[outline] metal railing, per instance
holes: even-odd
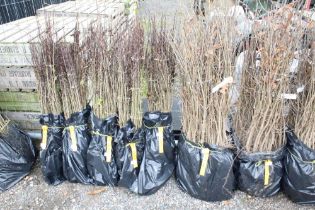
[[[53,4],[60,3],[64,2],[69,0],[0,0],[0,24],[3,24],[9,22],[26,17],[31,16],[36,14],[36,10],[45,6]]]

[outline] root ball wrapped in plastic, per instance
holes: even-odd
[[[64,127],[65,120],[63,115],[58,115],[48,114],[40,116],[40,122],[42,126],[42,138],[40,155],[41,167],[43,175],[45,180],[48,184],[57,185],[63,182],[65,178],[63,174],[62,145],[62,135]]]
[[[283,159],[285,151],[285,147],[282,147],[277,150],[272,152],[259,152],[249,153],[239,148],[236,162],[235,167],[237,184],[239,189],[251,195],[259,197],[268,197],[273,196],[279,192],[281,188],[281,182],[283,174]],[[234,142],[238,142],[234,136]]]
[[[155,193],[159,189],[161,188],[172,175],[175,167],[175,143],[173,138],[171,124],[172,126],[172,118],[171,113],[155,112],[146,112],[143,117],[143,124],[145,143],[145,147],[143,159],[140,167],[139,180],[139,184],[141,187],[138,193],[147,195]]]
[[[12,187],[17,183],[29,173],[35,161],[35,149],[29,136],[18,128],[17,126],[7,121],[2,121],[3,118],[0,115],[0,129],[1,127],[0,136],[0,191],[4,191]]]
[[[65,122],[66,126],[63,133],[63,167],[64,175],[68,181],[73,182],[77,182],[85,184],[90,184],[93,182],[89,175],[87,168],[87,152],[91,139],[87,123],[88,123],[88,119],[90,112],[90,108],[87,108],[82,111],[71,114],[70,118]]]
[[[87,165],[88,171],[91,177],[96,185],[106,185],[113,186],[117,185],[118,179],[118,174],[117,167],[114,156],[114,152],[115,146],[114,142],[117,134],[118,128],[118,116],[112,116],[102,120],[98,118],[92,113],[91,116],[92,135],[90,144],[87,153]]]
[[[176,173],[175,171],[176,180],[182,190],[188,193],[192,196],[199,199],[207,201],[219,201],[231,199],[235,188],[235,180],[233,171],[234,155],[230,149],[222,148],[212,145],[207,144],[201,145],[189,141],[181,134],[178,144],[177,150]]]
[[[298,92],[297,87],[293,88],[294,79],[299,61],[303,56],[296,56],[301,49],[304,31],[303,27],[295,27],[294,18],[287,20],[288,11],[284,11],[276,17],[268,19],[265,23],[263,27],[255,25],[250,38],[244,46],[245,51],[236,59],[239,61],[235,72],[238,76],[237,95],[237,99],[234,104],[233,114],[234,143],[240,143],[237,147],[236,176],[239,189],[251,195],[261,197],[267,197],[272,196],[281,190],[281,182],[283,174],[283,160],[286,146],[285,129],[289,104],[296,102]],[[274,27],[279,24],[283,24],[286,26],[275,31]],[[262,34],[259,29],[263,29]]]
[[[231,97],[229,97],[229,91],[234,82],[233,74],[234,56],[233,50],[236,30],[233,19],[219,18],[213,17],[210,22],[204,23],[194,20],[186,23],[181,31],[179,41],[174,41],[174,50],[179,69],[178,70],[181,84],[180,91],[182,110],[182,129],[183,135],[179,141],[176,162],[176,179],[180,188],[192,196],[199,199],[207,201],[220,201],[232,198],[235,185],[233,167],[234,160],[232,151],[228,149],[233,147],[227,135],[228,127],[226,121],[230,111],[231,101]],[[192,23],[195,25],[193,30],[190,28]]]
[[[131,120],[129,120],[124,127],[121,127],[117,135],[116,142],[117,144],[115,148],[115,156],[118,169],[119,176],[119,180],[118,185],[127,188],[136,193],[140,192],[139,191],[138,177],[143,156],[144,148],[145,142],[144,144],[143,131],[141,128],[137,130]]]
[[[310,148],[300,140],[297,137],[292,130],[286,130],[287,142],[287,151],[284,160],[284,168],[283,185],[283,189],[286,195],[293,201],[302,204],[315,204],[315,175],[314,170],[315,150]]]
[[[134,126],[130,120],[126,127],[121,128],[117,138],[117,147],[116,154],[120,177],[119,185],[129,188],[132,191],[141,195],[149,195],[154,193],[163,186],[172,175],[174,170],[174,151],[175,145],[171,130],[171,125],[172,119],[170,113],[154,112],[148,112],[144,114],[142,127],[136,131]]]

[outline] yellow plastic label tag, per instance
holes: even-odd
[[[136,145],[137,144],[133,143],[128,144],[130,145],[132,155],[132,159],[131,163],[135,169],[136,168],[138,167],[137,156]]]
[[[208,162],[210,151],[208,148],[203,148],[202,151],[202,161],[199,174],[200,176],[204,176],[205,174],[206,169],[208,164]]]
[[[44,150],[45,148],[46,150],[47,142],[48,128],[49,127],[45,125],[43,126],[42,127],[42,141],[40,146],[42,147],[40,148]]]
[[[270,166],[272,165],[272,161],[270,160],[265,160],[264,169],[265,167],[264,172],[264,184],[265,186],[269,185],[270,173]]]
[[[73,126],[69,126],[69,129],[71,141],[71,148],[73,151],[77,151],[77,141],[75,131],[75,127]]]
[[[106,136],[106,152],[105,154],[106,162],[111,162],[112,150],[112,136]]]
[[[163,137],[164,133],[164,128],[162,127],[158,127],[158,134],[159,148],[159,153],[164,153],[164,141]]]

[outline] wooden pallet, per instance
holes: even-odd
[[[27,130],[40,130],[41,128],[41,126],[39,122],[40,112],[0,112],[0,114],[2,114],[8,118],[9,119],[13,121],[21,127],[22,129]]]
[[[45,29],[48,19],[51,25],[55,40],[61,40],[65,42],[73,42],[74,40],[73,32],[77,24],[79,25],[80,35],[83,36],[88,32],[89,25],[99,23],[105,28],[117,30],[125,25],[126,25],[127,17],[121,16],[111,21],[107,18],[103,18],[95,16],[90,17],[88,16],[80,16],[76,17],[70,16],[54,16],[50,17],[42,16],[34,16],[32,17],[28,17],[26,22],[20,20],[9,23],[8,24],[0,25],[0,66],[32,66],[31,43],[38,43],[40,40],[40,36]]]
[[[39,101],[38,94],[37,92],[19,92],[7,91],[5,92],[0,92],[0,110],[5,111],[31,111],[38,112],[41,110]]]
[[[5,90],[16,91],[23,90],[32,91],[37,89],[37,82],[33,68],[34,67],[28,66],[0,66],[0,91],[7,91]]]
[[[121,0],[86,0],[82,1],[70,1],[41,8],[41,9],[37,10],[37,15],[42,16],[46,15],[57,16],[69,16],[67,17],[86,16],[90,17],[93,16],[100,16],[104,18],[109,18],[112,20],[124,14],[125,10],[125,1]]]

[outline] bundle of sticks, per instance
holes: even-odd
[[[170,43],[174,32],[174,28],[167,28],[165,20],[157,21],[153,19],[149,21],[147,33],[147,37],[145,45],[145,65],[144,67],[147,89],[148,106],[150,111],[157,111],[170,112],[172,106],[173,88],[175,73],[175,56],[172,48]]]
[[[60,79],[57,70],[57,45],[55,41],[55,36],[52,31],[52,26],[50,22],[48,22],[43,33],[41,33],[40,42],[32,45],[31,47],[33,64],[34,64],[34,70],[38,83],[38,88],[41,106],[41,113],[51,113],[58,114],[62,112],[62,102],[60,93],[59,88],[60,85],[59,80]]]
[[[181,82],[180,90],[182,102],[182,121],[183,131],[190,140],[196,142],[214,144],[224,147],[230,147],[231,145],[226,135],[227,127],[227,119],[230,107],[230,99],[228,91],[233,82],[234,61],[233,46],[233,33],[235,33],[233,23],[229,20],[213,18],[211,22],[207,24],[200,22],[186,22],[175,43],[173,44],[178,66],[178,70]],[[194,23],[194,27],[190,26]]]
[[[299,61],[300,67],[296,73],[294,86],[295,87],[291,88],[297,92],[297,99],[290,103],[290,111],[288,117],[288,126],[293,129],[298,138],[306,144],[310,148],[315,149],[315,132],[314,134],[315,126],[315,65],[314,61],[315,57],[315,46],[313,43],[311,50],[305,49],[303,52],[303,56],[299,56]]]
[[[295,97],[290,93],[290,67],[294,58],[295,51],[301,48],[301,42],[303,34],[303,29],[295,25],[291,15],[283,14],[283,16],[274,18],[270,17],[266,19],[262,27],[253,28],[254,31],[248,44],[249,46],[245,52],[245,57],[241,75],[240,90],[240,96],[236,104],[236,110],[233,116],[233,119],[236,133],[247,152],[262,152],[273,151],[281,147],[285,144],[284,128],[285,128],[286,104]]]

